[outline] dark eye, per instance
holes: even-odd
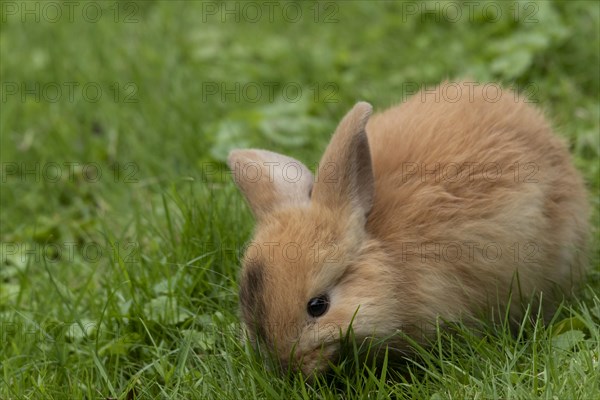
[[[328,309],[329,305],[329,299],[327,295],[323,295],[310,299],[307,305],[307,313],[313,317],[319,317],[326,313]]]

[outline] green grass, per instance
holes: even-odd
[[[221,15],[222,3],[192,1],[176,2],[92,2],[85,17],[81,15],[88,2],[77,3],[71,22],[65,5],[60,19],[41,2],[0,2],[1,147],[0,392],[0,399],[130,398],[427,398],[431,399],[496,398],[593,399],[600,393],[600,244],[598,238],[600,154],[599,3],[593,1],[493,3],[486,17],[481,11],[489,2],[476,3],[473,14],[456,18],[450,2],[408,3],[359,1],[310,3],[300,6],[304,17],[296,21],[294,2],[275,7],[272,23],[265,5],[260,20],[240,2],[238,15]],[[525,321],[517,338],[504,327],[489,328],[483,337],[461,328],[452,338],[442,333],[434,346],[396,368],[345,364],[332,377],[307,386],[298,375],[287,379],[269,372],[263,362],[240,341],[237,302],[238,258],[252,230],[252,218],[225,171],[224,156],[231,147],[259,146],[291,155],[314,167],[339,119],[357,99],[369,100],[378,110],[399,101],[416,86],[464,76],[519,87],[548,112],[559,134],[565,137],[589,188],[593,206],[592,272],[579,298],[561,309],[549,325]],[[102,17],[94,23],[96,6],[102,7]],[[233,89],[232,94],[214,93],[215,88]],[[25,6],[34,13],[22,15]]]

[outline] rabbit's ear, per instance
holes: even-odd
[[[374,190],[374,182],[369,145],[365,128],[369,117],[372,111],[372,106],[365,102],[359,102],[347,113],[338,126],[321,160],[312,196],[313,201],[334,209],[344,209],[349,208],[351,212],[357,212],[365,216],[371,209]]]
[[[314,181],[312,173],[304,164],[290,157],[264,150],[251,149],[245,150],[234,150],[229,154],[227,162],[233,174],[234,180],[244,195],[255,217],[260,219],[277,208],[284,206],[308,204],[310,200],[310,194]]]

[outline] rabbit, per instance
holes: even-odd
[[[372,105],[359,101],[340,121],[322,157],[314,178],[309,168],[291,157],[260,149],[237,149],[230,152],[227,164],[256,221],[255,231],[243,254],[239,293],[241,317],[251,341],[258,341],[286,369],[309,375],[327,370],[339,357],[341,339],[352,330],[355,340],[380,339],[385,346],[401,351],[410,347],[399,332],[422,344],[433,337],[438,321],[462,321],[501,318],[506,311],[512,322],[524,318],[524,304],[530,301],[547,318],[553,315],[559,302],[575,290],[585,276],[589,204],[583,179],[572,164],[566,144],[553,133],[543,114],[518,93],[493,85],[462,81],[442,83],[433,89],[424,89],[404,102],[372,116]]]

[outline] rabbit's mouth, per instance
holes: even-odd
[[[330,362],[334,362],[339,358],[340,350],[340,345],[339,341],[335,341],[322,344],[307,351],[298,351],[295,357],[291,357],[291,359],[281,360],[281,366],[284,371],[300,371],[304,376],[309,377],[314,374],[326,372],[329,368]]]

